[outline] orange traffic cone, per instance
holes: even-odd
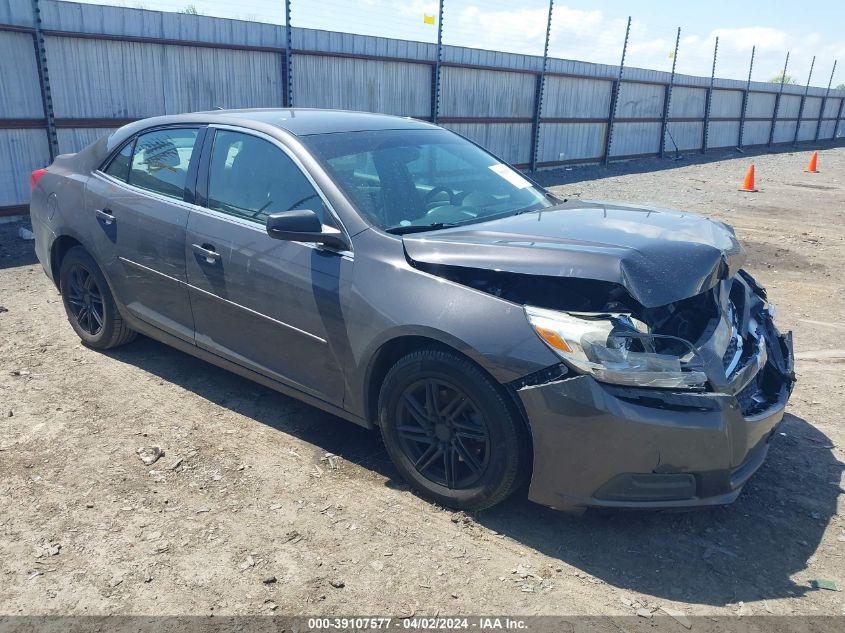
[[[755,168],[754,164],[751,164],[747,172],[743,182],[742,186],[738,191],[751,192],[756,192],[759,190],[755,188]]]
[[[818,152],[814,151],[812,155],[808,166],[805,171],[809,173],[818,173],[817,165],[818,161]]]

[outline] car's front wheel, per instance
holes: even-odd
[[[527,476],[530,465],[528,433],[524,423],[502,389],[475,364],[456,353],[438,350],[422,350],[407,355],[396,362],[385,377],[379,397],[379,423],[387,450],[402,475],[424,495],[447,507],[469,510],[480,510],[496,505],[521,486]]]
[[[60,282],[60,290],[69,322],[84,344],[96,349],[107,349],[124,344],[135,338],[136,334],[126,325],[117,308],[106,280],[98,265],[87,251],[81,245],[70,249],[62,259],[59,276]]]

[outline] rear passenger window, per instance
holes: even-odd
[[[117,155],[116,154],[108,166],[104,171],[111,176],[124,182],[128,182],[131,161],[134,144],[134,140],[126,144]]]
[[[184,196],[188,168],[198,133],[198,129],[164,129],[140,135],[136,142],[129,175],[129,184],[181,200]]]
[[[325,223],[323,201],[300,169],[283,151],[268,141],[247,134],[219,129],[215,136],[209,173],[208,194],[208,207],[215,210],[264,223],[268,215],[275,212],[297,209],[314,210]]]

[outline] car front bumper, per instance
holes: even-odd
[[[614,386],[601,383],[589,376],[570,374],[552,382],[519,388],[516,392],[526,412],[531,428],[534,457],[529,499],[538,503],[562,510],[578,510],[587,507],[626,508],[674,508],[726,504],[735,500],[747,480],[762,465],[794,384],[792,342],[790,333],[782,337],[772,325],[767,334],[767,346],[772,350],[759,376],[737,393],[687,392]]]

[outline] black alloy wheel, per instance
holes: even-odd
[[[459,353],[444,349],[422,349],[410,353],[396,361],[383,380],[379,394],[378,421],[386,449],[401,475],[423,495],[445,506],[467,510],[480,510],[496,505],[520,487],[530,475],[531,447],[528,428],[511,395],[478,365]]]
[[[118,309],[106,279],[93,257],[82,246],[74,246],[65,253],[59,265],[59,286],[63,302],[69,322],[84,344],[95,349],[107,349],[124,344],[135,338],[136,333],[128,327]]]
[[[83,331],[95,337],[102,330],[104,323],[104,312],[102,295],[95,276],[82,263],[73,263],[68,273],[68,282],[66,290],[68,303],[70,307],[71,316]]]
[[[490,441],[488,427],[484,416],[465,393],[457,386],[438,379],[427,378],[416,382],[406,388],[401,397],[397,432],[402,450],[409,458],[418,472],[431,481],[451,489],[462,489],[470,486],[479,480],[488,464],[490,455]]]

